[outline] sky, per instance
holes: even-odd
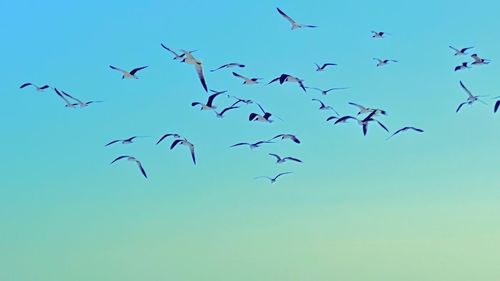
[[[1,101],[0,192],[0,281],[155,280],[409,280],[498,280],[500,273],[500,181],[498,169],[499,114],[493,115],[493,97],[499,96],[498,1],[343,1],[143,1],[19,1],[0,1],[0,27],[2,36]],[[221,119],[191,106],[191,102],[207,100],[193,67],[174,60],[159,44],[176,49],[198,50],[194,55],[203,61],[208,88],[255,100],[280,118],[269,124],[248,122],[248,114],[258,109],[253,105],[243,106]],[[406,125],[425,129],[423,134],[408,132],[387,141],[388,134],[377,126],[371,126],[366,137],[355,123],[334,125],[325,121],[331,113],[321,112],[311,98],[319,98],[345,116],[358,112],[348,101],[385,109],[389,115],[379,118],[392,132]],[[55,86],[81,99],[104,101],[82,109],[69,109],[51,89],[41,93],[31,88],[18,89],[25,82]],[[300,77],[309,87],[349,87],[325,97],[309,89],[306,94],[295,84],[265,85],[283,72]],[[470,57],[455,57],[449,47],[476,47],[471,51],[492,60],[491,64],[454,73],[453,68]],[[197,165],[193,165],[185,146],[170,151],[168,142],[155,145],[160,135],[170,132],[180,133],[196,145]],[[293,133],[302,140],[300,145],[284,140],[252,151],[246,147],[229,148],[232,144],[267,139],[282,133]],[[235,71],[247,76],[264,78],[263,85],[245,86],[227,70],[207,71],[232,61],[247,65]],[[478,103],[455,113],[457,106],[467,98],[458,81],[485,99],[488,105]],[[316,29],[290,30],[290,24],[275,11],[277,6],[301,23],[319,25]],[[132,155],[140,159],[149,177],[144,179],[135,165],[126,161],[108,164],[119,155]],[[139,79],[124,80],[109,65],[128,69],[149,65],[138,73]],[[269,152],[301,158],[303,163],[275,164]],[[110,140],[142,135],[134,144],[104,147]],[[292,171],[274,184],[256,178]],[[314,63],[335,62],[339,64],[323,72],[316,72]],[[373,57],[395,59],[399,62],[378,68]],[[371,29],[390,33],[384,40],[371,39]],[[219,96],[215,101],[221,107],[231,105],[231,99]]]

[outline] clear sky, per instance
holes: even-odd
[[[499,280],[500,241],[499,114],[494,115],[492,98],[486,98],[488,105],[476,104],[456,114],[454,109],[467,97],[459,85],[460,79],[477,95],[500,96],[498,61],[500,50],[498,1],[250,1],[21,1],[0,1],[1,58],[0,149],[0,281],[247,280],[377,280],[394,281]],[[240,74],[271,80],[283,72],[303,78],[307,87],[350,87],[325,97],[311,90],[305,95],[295,84],[245,86],[227,70],[206,73],[208,87],[255,100],[284,120],[268,124],[247,122],[248,113],[258,109],[251,104],[219,118],[190,106],[190,102],[207,100],[192,66],[173,61],[160,42],[174,49],[194,49],[208,70],[232,61],[247,64]],[[342,114],[356,114],[349,101],[387,110],[388,115],[379,119],[393,131],[408,124],[425,130],[424,134],[407,133],[386,141],[387,133],[373,125],[365,138],[357,124],[332,125],[324,120],[330,115],[317,109],[311,98],[321,98]],[[18,89],[23,82],[48,83],[82,99],[105,101],[82,109],[68,109],[52,90],[40,93],[31,88]],[[492,60],[492,64],[454,73],[453,68],[469,57],[455,58],[449,44],[458,47],[475,46],[474,52]],[[169,143],[154,144],[165,132],[177,132],[189,138],[196,146],[198,164],[194,167],[185,146],[169,151]],[[253,151],[244,147],[229,149],[234,142],[264,140],[281,133],[294,133],[303,141],[299,146],[285,140]],[[121,80],[119,73],[108,68],[109,64],[128,69],[149,64],[136,80]],[[144,180],[134,164],[126,161],[108,165],[116,156],[125,154],[139,157],[150,177]],[[317,29],[290,30],[290,25],[276,11],[277,6],[302,23],[319,25]],[[108,141],[135,135],[149,136],[132,144],[103,147]],[[305,163],[275,164],[269,152],[298,157]],[[256,176],[271,176],[284,171],[293,171],[272,185]],[[377,69],[373,57],[396,59],[400,62]],[[313,63],[334,62],[339,65],[319,74]],[[390,33],[385,40],[372,40],[370,30],[382,30]],[[221,107],[231,103],[225,96],[215,100]]]

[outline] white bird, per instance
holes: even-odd
[[[304,88],[316,90],[320,92],[324,95],[326,95],[331,91],[333,91],[346,89],[348,88],[332,88],[324,90],[319,88],[313,87],[306,87]]]
[[[250,113],[249,117],[249,121],[257,121],[262,122],[271,123],[274,121],[269,119],[272,115],[272,113],[266,112],[260,104],[256,103],[263,113],[265,115],[263,115],[256,113]]]
[[[129,161],[135,162],[138,166],[141,172],[146,179],[147,177],[147,175],[140,161],[134,157],[125,155],[126,156],[120,156],[113,160],[110,164],[112,164],[117,161],[123,159],[125,159]]]
[[[325,71],[326,67],[331,66],[335,66],[338,64],[332,63],[324,63],[321,67],[320,65],[316,63],[315,66],[316,64],[316,71],[321,72],[321,71]]]
[[[196,71],[199,79],[205,91],[208,92],[208,88],[206,82],[203,72],[203,65],[202,61],[196,58],[192,55],[192,51],[181,50],[184,55],[184,57],[181,62],[188,64],[194,65]]]
[[[375,110],[376,114],[375,112],[376,115],[380,114],[383,115],[387,115],[387,113],[385,110],[379,109],[375,109],[366,107],[352,102],[349,102],[349,104],[354,106],[358,108],[359,110],[357,114],[358,115],[374,112]]]
[[[273,178],[265,176],[256,177],[255,179],[258,179],[265,178],[271,181],[269,182],[271,183],[275,183],[278,178],[282,176],[287,174],[291,174],[293,172],[283,172],[285,173],[281,173],[277,175]]]
[[[217,106],[213,104],[214,99],[218,96],[224,92],[218,92],[209,96],[207,103],[205,104],[198,102],[194,102],[190,105],[194,106],[201,105],[200,110],[212,110],[217,108]]]
[[[76,98],[70,95],[63,91],[61,91],[63,95],[64,95],[76,101],[76,103],[72,103],[70,107],[79,107],[81,108],[86,107],[93,103],[99,103],[103,101],[90,101],[84,102],[79,99]]]
[[[268,141],[259,141],[254,143],[250,143],[244,142],[235,144],[229,147],[234,147],[246,145],[251,149],[259,148],[261,145],[266,144],[271,144],[274,142]]]
[[[139,79],[136,75],[137,72],[148,67],[149,66],[145,66],[132,69],[130,72],[113,66],[111,65],[109,65],[110,68],[118,71],[122,73],[122,79]]]
[[[490,63],[490,60],[481,58],[476,54],[471,55],[471,58],[473,58],[474,62],[472,62],[472,65],[485,65]]]
[[[421,129],[414,127],[404,127],[400,129],[395,132],[389,137],[385,140],[388,140],[392,138],[394,136],[402,132],[411,131],[420,132],[418,133],[422,133],[425,132]]]
[[[276,154],[270,153],[269,154],[270,156],[274,156],[276,159],[276,163],[279,164],[284,163],[289,160],[301,163],[303,162],[300,159],[292,157],[283,157],[283,158]]]
[[[382,32],[375,31],[371,31],[372,35],[372,38],[385,38],[384,35],[389,35],[389,33],[384,32],[380,31]]]
[[[37,91],[41,92],[50,87],[49,85],[45,85],[41,86],[41,87],[31,83],[25,83],[20,86],[20,89],[22,89],[28,86],[33,86]]]
[[[333,110],[338,116],[338,113],[333,107],[325,105],[321,100],[317,99],[312,99],[312,101],[316,101],[320,103],[319,111],[320,110]]]
[[[291,29],[293,30],[306,27],[309,28],[314,28],[318,27],[314,25],[309,25],[301,24],[297,22],[290,17],[281,10],[282,9],[277,8],[277,10],[279,13],[281,15],[292,24]]]
[[[170,149],[171,150],[177,146],[178,145],[183,145],[188,147],[190,151],[193,163],[196,165],[195,150],[195,148],[193,144],[186,139],[184,138],[185,139],[181,139],[173,140],[175,141],[171,144]]]
[[[226,68],[233,68],[237,67],[240,68],[244,68],[245,66],[244,64],[236,63],[227,63],[229,64],[225,64],[215,69],[209,71],[214,72],[221,69]]]
[[[144,136],[135,136],[125,139],[114,140],[110,142],[105,145],[106,147],[116,143],[121,142],[123,144],[129,144],[133,143],[136,138],[146,137]]]
[[[174,55],[173,60],[178,60],[182,59],[185,55],[184,53],[180,54],[179,54],[167,47],[162,43],[161,46],[168,51]],[[196,52],[196,50],[192,50],[194,51],[190,51],[190,53]]]
[[[462,81],[460,81],[460,85],[464,90],[468,96],[467,100],[459,105],[456,110],[457,114],[463,106],[466,105],[471,105],[478,101],[484,104],[487,104],[478,98],[483,97],[481,96],[477,96],[472,94],[470,90],[464,85]]]
[[[291,134],[279,134],[268,141],[270,141],[280,138],[282,140],[288,139],[293,141],[295,143],[300,144],[301,142],[295,135]]]
[[[390,63],[388,62],[399,62],[396,60],[388,59],[384,59],[374,58],[373,59],[378,61],[378,62],[376,66],[379,67],[384,66],[388,64]]]
[[[455,48],[451,46],[448,47],[452,49],[455,51],[455,56],[460,56],[468,54],[466,52],[466,51],[475,47],[468,47],[460,49]]]
[[[277,81],[279,81],[280,84],[282,84],[286,82],[296,82],[304,92],[306,92],[306,88],[303,83],[304,80],[301,79],[297,77],[292,76],[288,74],[281,74],[279,77],[275,78],[268,83],[268,85],[273,83]]]
[[[263,79],[261,78],[249,78],[239,74],[235,72],[232,72],[233,76],[240,78],[244,80],[243,84],[246,85],[251,85],[258,84],[260,79],[261,80]]]
[[[464,70],[469,68],[471,67],[469,67],[467,62],[464,62],[460,65],[455,67],[454,70],[455,71]]]

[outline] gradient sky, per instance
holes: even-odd
[[[500,4],[496,1],[326,1],[142,1],[0,1],[2,45],[0,124],[1,137],[0,188],[0,281],[250,280],[377,280],[394,281],[499,280],[500,238],[499,117],[492,114],[493,105],[476,104],[456,114],[454,109],[467,97],[459,85],[460,79],[476,94],[500,96],[497,60],[500,56],[498,29]],[[308,86],[350,88],[324,98],[312,90],[305,94],[294,84],[244,86],[226,70],[206,74],[209,87],[256,100],[284,120],[269,125],[245,121],[253,105],[230,113],[219,121],[212,112],[200,112],[189,103],[207,99],[192,67],[174,61],[160,46],[160,42],[175,49],[196,49],[207,70],[232,61],[247,64],[239,73],[269,80],[283,73],[300,76]],[[342,114],[356,114],[349,101],[386,109],[389,114],[381,119],[392,131],[409,124],[426,130],[424,134],[409,133],[385,142],[386,132],[373,125],[365,138],[356,124],[331,125],[310,99],[316,97],[332,105]],[[52,91],[42,93],[18,87],[25,82],[54,85],[81,99],[105,101],[84,109],[68,109]],[[449,44],[459,47],[475,46],[474,51],[494,62],[455,74],[452,69],[466,58],[455,58]],[[194,167],[184,146],[169,152],[168,143],[156,146],[156,140],[165,132],[178,132],[195,143],[199,163]],[[229,149],[234,142],[265,140],[279,133],[296,133],[304,143],[281,142],[253,151],[244,147]],[[126,153],[140,158],[150,176],[146,181],[132,163],[122,162],[109,166],[112,159]],[[137,80],[120,80],[120,74],[108,68],[109,64],[128,69],[149,64]],[[277,6],[302,23],[319,25],[318,29],[290,31],[290,24],[277,14]],[[303,158],[304,164],[274,164],[269,151]],[[108,141],[135,135],[151,136],[130,145],[104,146]],[[253,177],[294,171],[273,185]],[[377,69],[372,57],[389,57],[400,62]],[[314,64],[332,61],[340,65],[322,73],[315,72]],[[370,30],[383,30],[392,34],[384,40],[372,40]],[[231,101],[221,96],[217,102],[224,106]]]

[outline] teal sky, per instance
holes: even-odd
[[[0,115],[1,146],[0,179],[0,281],[161,280],[376,280],[397,281],[495,280],[499,279],[500,241],[499,115],[492,114],[493,102],[487,97],[488,105],[476,104],[456,114],[454,109],[467,97],[459,85],[460,79],[477,95],[499,96],[500,38],[498,34],[500,4],[496,1],[332,1],[175,1],[80,1],[0,1],[1,54]],[[227,70],[206,74],[208,87],[255,100],[284,120],[270,124],[248,123],[247,114],[257,108],[250,106],[231,112],[219,121],[212,112],[200,112],[189,104],[207,99],[192,67],[174,61],[160,46],[161,42],[174,49],[196,49],[207,70],[232,61],[248,65],[238,73],[268,81],[284,72],[303,78],[307,87],[350,87],[325,97],[310,90],[306,95],[294,84],[245,86]],[[426,130],[424,134],[407,133],[386,141],[387,133],[373,125],[365,138],[356,124],[332,125],[324,120],[330,115],[319,111],[310,98],[320,98],[343,114],[357,113],[348,101],[386,109],[389,115],[379,119],[393,131],[409,124]],[[54,85],[83,100],[105,101],[83,109],[68,109],[52,91],[41,92],[18,88],[24,82]],[[471,47],[481,56],[492,59],[492,64],[456,73],[452,69],[467,58],[455,58],[448,46]],[[185,147],[170,151],[168,142],[156,147],[155,142],[165,132],[180,132],[196,145],[198,165],[194,166]],[[257,150],[228,147],[237,142],[267,139],[281,133],[295,133],[303,143],[280,142]],[[278,6],[299,22],[318,25],[318,29],[290,31],[290,24],[277,14]],[[133,162],[110,163],[116,156],[130,153],[142,161],[150,179],[142,178]],[[136,80],[121,80],[119,73],[108,68],[110,64],[127,69],[147,65]],[[269,151],[303,158],[304,163],[275,165]],[[104,146],[108,141],[135,135],[151,136],[130,145]],[[253,177],[274,174],[294,171],[273,185]],[[377,69],[373,56],[395,59],[400,62]],[[314,63],[335,62],[339,65],[323,73],[315,72]],[[382,30],[392,34],[384,40],[372,40],[370,30]],[[215,101],[225,107],[231,101],[221,96]]]

